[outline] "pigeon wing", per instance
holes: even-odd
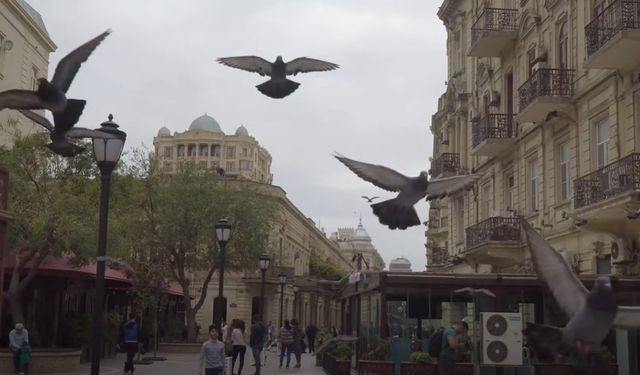
[[[625,329],[635,329],[640,328],[640,306],[619,306],[616,316],[613,323],[616,328]]]
[[[559,306],[564,310],[569,317],[573,316],[585,303],[588,291],[571,270],[562,256],[554,249],[549,245],[542,235],[535,230],[526,220],[521,220],[521,225],[524,230],[538,278],[543,280],[547,284]]]
[[[286,75],[297,75],[298,73],[302,73],[318,71],[328,71],[333,70],[339,68],[340,65],[320,60],[305,57],[301,57],[290,61],[286,65]]]
[[[53,132],[54,131],[54,127],[52,123],[46,118],[34,112],[26,110],[20,110],[19,112],[26,117],[38,124],[46,128],[49,132]]]
[[[430,180],[427,189],[427,200],[431,200],[449,195],[461,189],[469,188],[479,180],[481,176],[473,174],[463,175]]]
[[[5,108],[14,109],[41,109],[45,108],[45,103],[31,90],[11,89],[0,93],[0,110]]]
[[[75,127],[66,132],[67,136],[71,138],[90,138],[109,139],[113,139],[117,138],[115,135],[107,133],[101,131],[78,127]]]
[[[53,86],[66,93],[70,86],[82,63],[84,63],[101,42],[112,32],[108,30],[77,48],[62,59],[58,64],[51,82]]]
[[[353,160],[342,156],[334,155],[335,157],[357,175],[361,178],[384,190],[396,192],[401,190],[405,186],[411,182],[411,179],[389,168],[383,166],[370,164]]]
[[[218,63],[239,69],[260,74],[262,76],[271,76],[272,68],[272,63],[271,63],[260,57],[256,56],[240,56],[236,57],[231,57],[221,58],[217,59]]]

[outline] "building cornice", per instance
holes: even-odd
[[[459,4],[460,0],[444,0],[437,13],[437,15],[445,24],[449,23],[450,18],[453,16],[455,11]]]
[[[26,10],[15,0],[8,0],[6,4],[9,8],[15,12],[24,23],[37,38],[50,52],[54,52],[57,48],[56,44],[53,41],[49,35],[40,27]]]

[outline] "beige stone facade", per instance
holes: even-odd
[[[45,25],[40,15],[25,0],[7,0],[0,2],[0,91],[11,89],[32,89],[37,88],[37,78],[48,77],[49,54],[57,48],[47,32]],[[41,128],[15,111],[5,109],[0,112],[0,124],[4,125],[15,122],[19,131],[25,135]],[[0,144],[11,144],[12,134],[2,131],[0,135]]]
[[[438,13],[447,30],[448,75],[446,92],[440,98],[430,129],[434,136],[434,152],[430,172],[433,178],[471,170],[483,176],[475,191],[464,192],[431,204],[426,232],[428,269],[455,272],[531,272],[528,252],[519,239],[518,222],[521,217],[534,224],[579,273],[638,274],[638,247],[615,236],[575,227],[575,215],[592,223],[605,222],[608,228],[624,227],[637,234],[640,229],[640,221],[626,218],[624,208],[637,208],[640,182],[640,8],[636,2],[620,1],[503,0],[483,1],[445,0]]]
[[[371,238],[360,220],[357,229],[348,227],[340,228],[331,234],[331,240],[337,243],[343,256],[347,259],[357,263],[357,257],[359,253],[362,257],[362,262],[361,269],[371,271],[382,271],[385,267],[384,261],[373,244]]]

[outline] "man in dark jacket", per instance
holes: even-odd
[[[315,341],[318,330],[317,326],[312,322],[308,325],[308,326],[306,330],[306,334],[308,342],[309,352],[310,353],[314,353],[315,351]]]
[[[250,345],[252,349],[252,353],[254,358],[256,369],[255,375],[261,375],[261,360],[260,356],[264,346],[267,331],[266,327],[257,314],[253,318],[253,324],[251,328]]]
[[[140,328],[136,320],[136,315],[133,313],[129,313],[129,320],[125,322],[122,326],[121,332],[122,342],[124,346],[124,350],[127,355],[126,361],[124,367],[124,373],[130,375],[135,371],[133,363],[133,359],[138,349],[138,343],[140,336]]]

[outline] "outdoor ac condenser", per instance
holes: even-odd
[[[481,315],[482,328],[481,333],[482,364],[486,365],[509,366],[521,366],[523,362],[522,352],[523,354],[522,315],[519,313],[508,313],[482,312]]]

